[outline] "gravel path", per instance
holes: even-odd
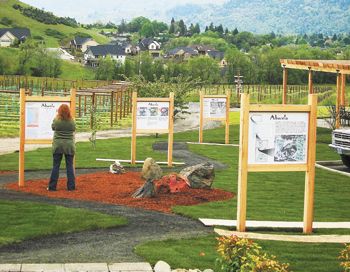
[[[55,199],[12,191],[4,189],[4,185],[9,182],[17,181],[17,173],[0,175],[0,199],[40,202],[74,208],[81,208],[113,215],[125,216],[128,220],[128,225],[123,227],[61,235],[53,236],[30,240],[21,243],[0,248],[0,263],[13,263],[32,262],[36,263],[95,262],[137,262],[143,259],[133,253],[133,248],[138,244],[147,241],[173,238],[177,239],[204,235],[214,232],[212,228],[205,227],[198,220],[194,220],[177,215],[163,213],[122,206],[83,201],[79,201],[64,199]],[[226,165],[211,160],[205,157],[194,154],[187,150],[186,144],[175,144],[175,155],[182,154],[182,159],[189,165],[210,160],[215,164],[216,168],[225,168]],[[27,171],[26,180],[45,178],[49,177],[49,171]],[[77,175],[92,172],[101,171],[101,169],[77,169]],[[163,150],[166,144],[158,144],[155,149]],[[63,170],[60,175],[64,176]]]

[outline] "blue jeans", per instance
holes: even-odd
[[[61,162],[63,155],[63,154],[59,154],[55,153],[54,155],[53,153],[53,166],[49,183],[49,185],[48,189],[51,190],[56,190],[58,180],[59,176],[59,171]],[[73,165],[73,161],[74,155],[72,155],[64,154],[65,156],[66,167],[67,173],[67,189],[70,190],[74,190],[75,188],[75,175]]]

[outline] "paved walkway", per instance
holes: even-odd
[[[104,263],[69,263],[63,264],[59,263],[41,264],[0,264],[0,272],[153,272],[152,266],[148,263],[141,262],[139,263],[114,263],[110,264]]]
[[[242,232],[232,231],[220,229],[213,229],[218,234],[224,236],[228,236],[235,235],[239,237],[244,238],[262,240],[284,241],[291,242],[314,243],[350,243],[350,235],[286,235],[266,234],[250,232]]]

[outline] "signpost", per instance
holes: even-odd
[[[131,156],[131,163],[134,164],[136,163],[136,133],[168,133],[168,161],[167,159],[168,166],[172,166],[173,162],[172,160],[173,146],[173,135],[174,127],[173,123],[174,106],[174,93],[170,93],[170,98],[137,98],[137,92],[133,92],[132,101],[132,133]]]
[[[226,95],[204,95],[200,91],[200,115],[199,138],[199,143],[203,143],[203,130],[205,120],[218,121],[225,121],[225,144],[229,144],[229,120],[230,98],[230,91],[228,91]]]
[[[248,180],[248,172],[271,172],[294,171],[305,171],[304,222],[303,233],[312,233],[314,196],[315,163],[316,141],[317,103],[317,95],[309,95],[309,100],[308,105],[249,105],[249,94],[242,94],[241,99],[240,134],[239,167],[238,181],[237,214],[237,230],[244,232],[246,228],[247,178]]]
[[[71,89],[71,93],[69,97],[47,96],[26,96],[25,89],[20,89],[20,137],[19,160],[19,186],[23,188],[25,181],[24,173],[25,165],[25,144],[52,144],[53,132],[51,126],[52,122],[56,115],[58,109],[61,104],[66,104],[70,106],[72,117],[75,117],[76,89]]]

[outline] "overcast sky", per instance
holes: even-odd
[[[125,0],[59,0],[61,1],[53,0],[21,0],[24,2],[39,8],[43,8],[46,10],[51,11],[60,16],[67,16],[76,18],[80,23],[90,23],[98,20],[119,22],[123,18],[129,20],[132,18],[139,16],[145,16],[154,19],[164,20],[166,18],[165,13],[168,9],[172,8],[178,5],[188,4],[208,4],[212,3],[219,4],[226,2],[228,0],[146,0],[135,0],[131,1]]]

